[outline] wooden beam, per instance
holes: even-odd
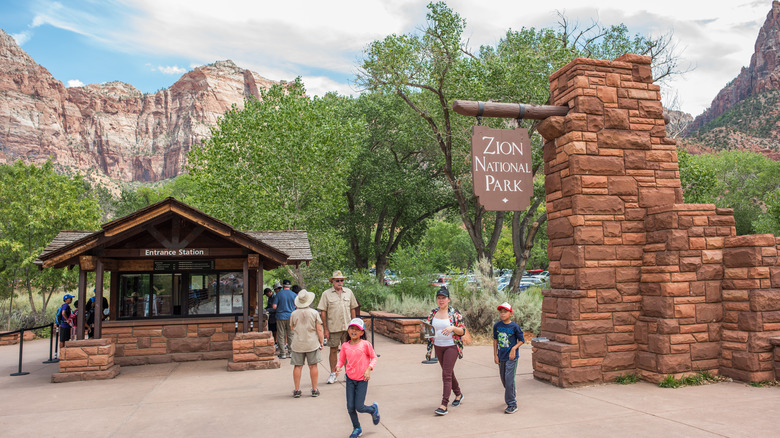
[[[94,336],[96,339],[100,339],[102,334],[103,300],[104,267],[102,260],[98,259],[97,262],[95,294],[94,313]]]
[[[162,206],[146,213],[131,221],[128,221],[104,231],[105,237],[110,237],[137,226],[167,212],[171,211],[170,205],[162,205]]]
[[[77,320],[77,331],[76,340],[84,340],[85,315],[84,312],[86,300],[87,275],[87,271],[79,269],[78,293]]]
[[[259,263],[257,277],[256,282],[257,304],[258,326],[258,332],[263,332],[263,329],[265,321],[265,317],[263,305],[263,299],[264,295],[263,290],[263,264],[261,260]]]
[[[475,101],[455,100],[452,105],[453,111],[460,115],[476,117],[479,116],[483,117],[542,120],[552,116],[564,116],[569,112],[569,107],[565,106],[539,105],[534,105],[515,103],[485,102]]]
[[[88,255],[83,255],[79,257],[79,264],[80,270],[85,271],[94,271],[96,268],[96,257]]]
[[[243,262],[243,286],[242,290],[243,298],[243,309],[242,332],[246,334],[249,330],[249,273],[248,260],[245,259]]]
[[[201,234],[205,229],[202,225],[197,225],[180,243],[180,248],[186,248],[189,244],[191,242]]]
[[[168,249],[172,249],[173,247],[172,243],[160,232],[152,225],[150,224],[146,226],[147,232],[159,242],[164,248]]]

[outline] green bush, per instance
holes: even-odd
[[[637,383],[639,380],[639,375],[636,373],[627,373],[616,377],[615,380],[616,383],[625,385],[630,384]]]

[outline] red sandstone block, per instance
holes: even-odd
[[[749,292],[750,310],[755,312],[766,311],[780,311],[780,289],[765,289],[763,290],[754,290]]]

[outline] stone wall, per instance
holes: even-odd
[[[378,333],[405,344],[423,343],[425,340],[421,338],[421,328],[422,324],[420,320],[390,319],[374,319],[375,328],[374,326],[375,333]],[[369,316],[361,315],[365,322],[367,331],[371,331],[371,320],[370,316],[391,318],[394,317],[402,317],[402,315],[378,311],[370,311]]]
[[[778,264],[778,246],[779,240],[772,235],[748,235],[726,239],[723,258],[725,268],[722,292],[723,296],[724,314],[722,338],[722,354],[720,362],[720,370],[723,374],[742,381],[756,382],[775,379],[774,347],[769,338],[780,336],[780,264]]]
[[[137,365],[178,361],[229,359],[233,353],[233,341],[236,331],[233,317],[216,317],[212,318],[120,321],[103,323],[102,337],[116,343],[116,363],[123,365]],[[239,320],[238,331],[242,332],[242,325]]]
[[[0,336],[0,346],[10,345],[14,345],[20,343],[20,337],[19,333],[16,333],[7,335]],[[35,333],[31,331],[24,331],[24,341],[32,341],[35,337]]]
[[[52,382],[55,383],[86,380],[98,380],[115,378],[120,372],[120,367],[114,362],[116,347],[109,339],[91,339],[87,340],[78,340],[65,342],[65,347],[61,352],[59,363],[59,372],[52,375]]]

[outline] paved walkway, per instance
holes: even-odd
[[[464,403],[442,418],[433,416],[440,400],[441,386],[439,365],[423,365],[424,345],[403,345],[377,335],[376,350],[381,356],[370,383],[367,402],[379,402],[382,422],[374,427],[368,414],[360,414],[365,437],[553,437],[564,436],[589,437],[780,437],[780,388],[754,388],[738,382],[666,390],[647,383],[561,389],[532,379],[530,346],[522,347],[517,379],[520,413],[505,415],[502,392],[490,346],[469,346],[455,370],[464,392]],[[345,407],[344,383],[326,386],[327,370],[320,366],[320,398],[308,397],[309,385],[303,384],[304,398],[292,399],[292,370],[287,360],[280,369],[227,373],[225,360],[124,367],[114,380],[52,384],[49,379],[57,366],[40,364],[48,357],[48,339],[25,343],[23,370],[31,373],[26,376],[11,377],[18,367],[18,346],[0,346],[0,436],[5,437],[263,437],[347,437],[352,430]]]

